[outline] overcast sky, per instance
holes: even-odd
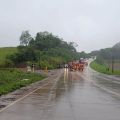
[[[52,32],[53,34],[57,35],[61,38],[62,38],[66,41],[72,41],[76,42],[79,46],[77,48],[78,51],[83,51],[90,52],[90,51],[99,49],[113,46],[116,43],[120,41],[120,0],[0,0],[0,47],[9,46],[15,46],[19,44],[19,38],[23,30],[29,30],[31,35],[34,36],[37,32],[44,31]]]

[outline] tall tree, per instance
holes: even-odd
[[[32,38],[31,35],[30,35],[28,30],[24,31],[23,31],[20,37],[20,45],[23,46],[28,46],[28,45]]]

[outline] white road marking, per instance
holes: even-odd
[[[112,80],[108,78],[104,78],[106,77],[102,78],[100,78],[106,80],[107,81],[112,82],[118,84],[120,84],[120,82]],[[98,77],[99,79],[100,77],[101,76]]]
[[[93,81],[89,79],[90,82],[95,86],[109,93],[117,96],[120,97],[120,94],[113,91],[102,86],[97,84]],[[85,76],[81,75],[81,76],[83,79],[88,81],[87,77],[86,79]]]
[[[94,86],[95,86],[109,93],[117,96],[120,97],[120,94],[117,93],[111,90],[97,84],[93,82],[92,82]]]

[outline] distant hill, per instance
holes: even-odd
[[[120,49],[120,42],[119,42],[112,47],[115,48]]]
[[[18,50],[17,49],[16,47],[2,47],[4,48],[0,48],[0,65],[3,64],[4,64],[6,57],[6,56],[14,53]]]
[[[102,49],[97,51],[92,51],[90,54],[90,56],[97,56],[97,60],[96,58],[97,63],[102,64],[106,62],[107,61],[109,61],[109,64],[114,58],[115,62],[116,60],[118,64],[118,61],[120,66],[120,42],[117,43],[113,46],[114,47]]]

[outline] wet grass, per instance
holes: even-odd
[[[20,88],[28,85],[35,82],[42,80],[42,79],[46,77],[44,76],[39,74],[33,73],[26,73],[16,69],[0,69],[0,95],[6,94]]]
[[[112,72],[112,69],[107,70],[109,69],[104,65],[99,64],[95,61],[93,61],[92,63],[91,61],[90,67],[95,70],[101,73],[107,74],[110,75],[120,75],[120,70],[115,70],[117,71]]]

